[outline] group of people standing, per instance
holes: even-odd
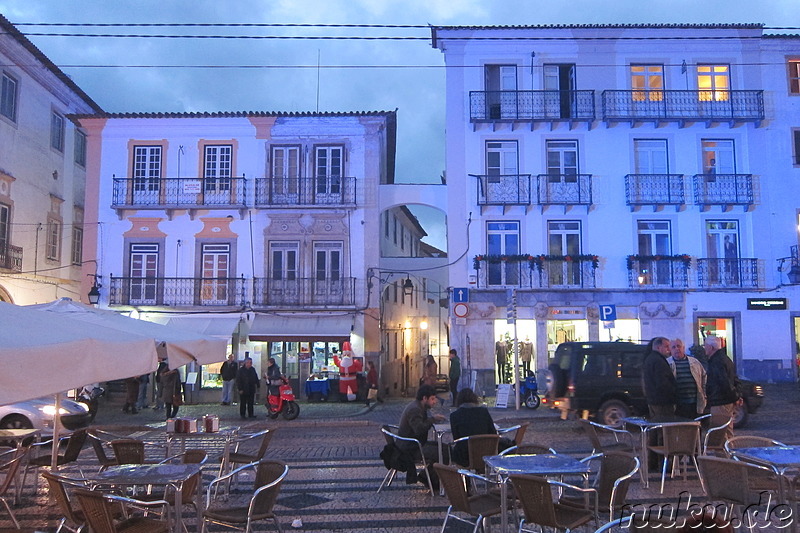
[[[721,425],[733,416],[736,405],[741,402],[738,379],[733,361],[728,356],[720,338],[708,335],[704,340],[703,348],[707,359],[706,365],[686,352],[682,339],[670,340],[664,337],[655,337],[648,345],[642,369],[645,396],[648,404],[650,416],[656,418],[667,418],[675,416],[693,419],[709,411],[712,425]],[[732,436],[732,427],[726,429],[728,437]]]
[[[165,414],[167,419],[176,417],[179,408],[183,403],[183,388],[178,369],[170,369],[166,358],[159,356],[159,364],[155,373],[155,396],[156,404],[152,409],[157,410],[165,409]],[[136,414],[141,410],[149,407],[147,400],[147,387],[150,381],[150,374],[131,377],[125,380],[126,394],[126,401],[122,409],[125,414]]]
[[[227,360],[222,364],[220,372],[223,382],[221,405],[232,405],[234,386],[239,394],[239,410],[241,418],[256,418],[254,411],[254,404],[256,392],[260,389],[260,379],[252,363],[252,358],[246,356],[241,365],[234,359],[233,354],[229,354]],[[283,376],[274,358],[270,357],[268,361],[268,367],[263,375],[269,395],[279,395],[279,388],[283,381]]]

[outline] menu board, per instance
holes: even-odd
[[[502,408],[508,408],[508,401],[512,391],[512,388],[510,384],[500,384],[497,386],[495,407]]]

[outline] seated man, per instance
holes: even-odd
[[[398,435],[402,437],[413,438],[422,443],[424,461],[429,467],[439,460],[438,447],[435,442],[428,442],[429,431],[433,424],[444,420],[444,416],[440,414],[431,414],[427,412],[438,403],[435,389],[429,385],[421,385],[417,391],[416,400],[409,404],[402,413],[399,425]],[[414,455],[415,460],[419,460],[419,450],[414,442],[398,441],[398,448]],[[438,480],[433,469],[427,468],[435,487],[438,485]]]
[[[458,392],[457,401],[458,408],[450,414],[450,421],[453,440],[474,435],[487,434],[497,434],[493,420],[486,406],[481,404],[478,397],[471,388],[465,388]],[[469,466],[468,443],[464,441],[456,444],[453,448],[451,457],[454,462],[462,466]],[[515,444],[508,439],[501,438],[499,445],[499,450],[503,450]]]

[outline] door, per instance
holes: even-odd
[[[492,141],[486,143],[486,178],[483,183],[483,188],[481,192],[487,203],[496,203],[519,202],[521,194],[526,194],[519,183],[518,164],[518,149],[516,141]]]
[[[508,255],[519,255],[520,249],[519,222],[513,221],[509,222],[487,222],[487,254],[493,256]],[[499,262],[490,262],[486,265],[487,271],[487,285],[492,286],[500,286],[505,285],[518,286],[520,282],[520,273],[521,263],[517,261],[501,261]]]
[[[545,190],[540,190],[540,201],[545,204],[572,203],[580,199],[580,190],[578,180],[578,141],[547,141],[546,148],[547,180],[539,185]]]
[[[233,203],[231,198],[232,188],[232,145],[206,145],[205,149],[204,164],[204,181],[203,185],[204,197],[203,204],[208,205],[228,205]]]
[[[132,205],[157,205],[160,201],[162,154],[162,146],[134,146],[134,162],[132,188]]]
[[[315,152],[315,186],[314,203],[319,204],[340,204],[342,201],[342,185],[344,154],[344,148],[340,146],[328,146],[324,147],[316,147]]]
[[[229,296],[230,258],[230,244],[204,244],[201,251],[202,259],[202,266],[200,295],[201,305],[229,305]]]
[[[548,223],[548,254],[552,256],[575,256],[580,254],[581,248],[580,221],[558,221]],[[564,260],[549,261],[548,269],[549,283],[551,287],[566,286],[581,286],[581,263],[577,261],[570,261]]]
[[[300,188],[300,146],[272,146],[271,151],[271,177],[269,194],[270,203],[297,205],[299,201],[298,192]]]
[[[137,305],[149,304],[153,305],[158,303],[158,284],[159,244],[132,244],[130,248],[129,294],[130,304]]]
[[[313,295],[314,303],[319,304],[331,303],[330,304],[342,303],[343,288],[342,269],[342,242],[314,242],[314,282]]]
[[[270,276],[268,280],[268,293],[266,297],[267,302],[273,304],[299,304],[300,293],[298,285],[298,255],[299,245],[295,242],[270,242]]]
[[[669,221],[645,221],[641,220],[637,222],[638,244],[638,254],[642,256],[649,256],[654,257],[671,255],[671,234]],[[673,286],[672,279],[672,261],[665,259],[659,260],[640,260],[638,277],[640,285],[669,287]]]
[[[697,65],[697,82],[700,118],[730,118],[732,114],[730,96],[729,65]]]
[[[518,118],[517,93],[517,65],[486,65],[484,69],[486,98],[486,115],[490,120],[511,119]]]
[[[577,116],[575,93],[576,86],[575,75],[575,64],[549,64],[543,66],[545,97],[545,106],[546,118],[554,119],[561,118],[571,118]]]
[[[680,182],[676,182],[672,187],[669,181],[669,174],[666,139],[634,139],[635,173],[637,177],[630,185],[631,200],[637,203],[645,202],[666,203],[671,203],[681,197],[682,190],[680,186]]]
[[[741,280],[738,229],[738,222],[733,220],[706,221],[706,240],[708,263],[708,279],[711,286],[739,286]]]
[[[634,116],[643,118],[660,117],[665,114],[664,103],[664,82],[663,65],[658,64],[630,65],[630,72],[632,95],[632,110]]]
[[[722,203],[735,200],[737,183],[735,176],[736,171],[735,166],[734,145],[733,140],[719,139],[705,139],[701,141],[703,170],[702,183],[702,192],[705,203]]]

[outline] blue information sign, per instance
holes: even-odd
[[[461,287],[457,288],[453,288],[453,303],[469,303],[469,288],[465,287]]]

